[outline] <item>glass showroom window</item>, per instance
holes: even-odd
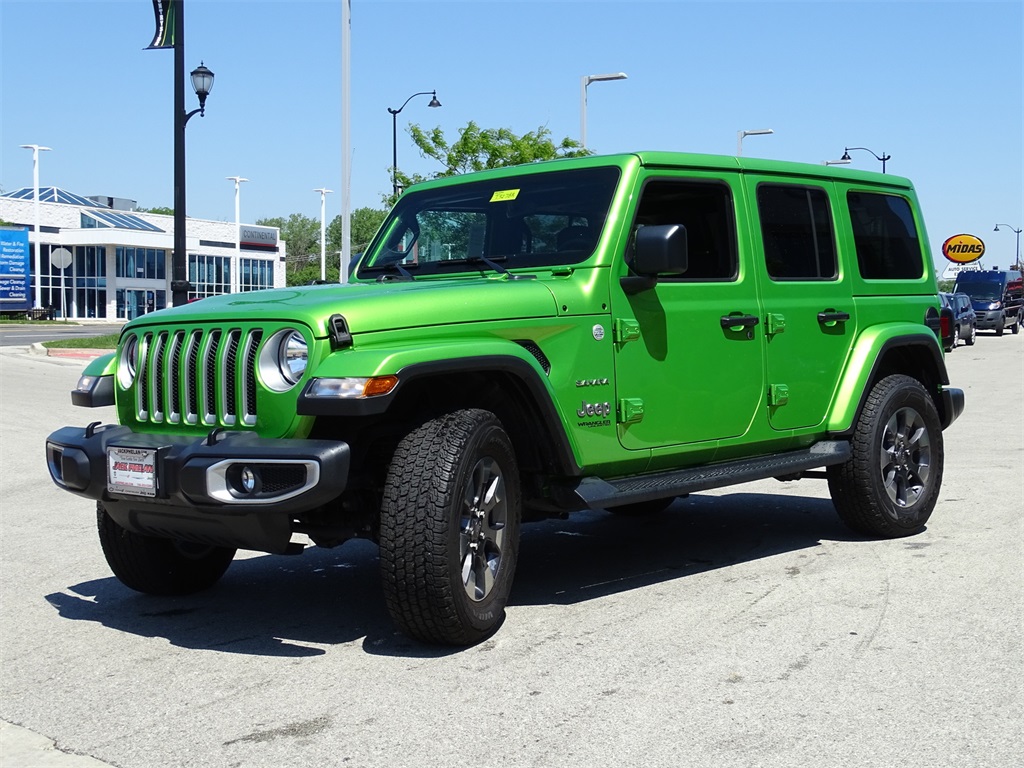
[[[120,278],[149,279],[165,280],[167,272],[166,267],[166,251],[162,249],[123,247],[119,246],[116,250],[116,276]]]
[[[106,318],[106,248],[102,246],[76,246],[75,250],[73,283],[74,287],[73,299],[76,317],[95,318]]]
[[[216,256],[204,254],[189,254],[189,281],[194,289],[189,293],[189,298],[202,298],[213,295],[231,293],[231,260],[229,256]]]
[[[240,291],[247,291],[257,290],[274,287],[274,264],[272,260],[243,258],[240,261]]]

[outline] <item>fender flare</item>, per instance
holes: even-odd
[[[917,325],[903,324],[894,324],[873,327],[864,332],[852,351],[836,394],[827,427],[830,434],[848,434],[856,423],[870,390],[871,384],[879,377],[879,369],[887,354],[901,348],[912,348],[922,351],[934,367],[934,375],[938,385],[949,385],[949,380],[939,342],[934,333]],[[941,392],[930,392],[936,401],[936,406],[941,412],[942,404]]]

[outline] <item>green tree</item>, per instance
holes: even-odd
[[[315,265],[317,278],[319,278],[320,236],[320,225],[319,221],[299,213],[293,213],[287,219],[276,217],[258,219],[255,223],[260,226],[277,227],[280,231],[280,238],[286,242],[287,254],[287,276],[289,285],[300,284],[298,273],[307,268]]]
[[[551,138],[551,130],[543,126],[520,136],[506,128],[482,129],[471,120],[466,127],[459,129],[459,138],[449,143],[439,126],[427,132],[416,124],[410,124],[408,131],[423,157],[432,158],[442,165],[442,170],[425,177],[420,175],[410,176],[396,169],[396,177],[400,186],[404,187],[431,178],[445,177],[476,171],[568,157],[580,157],[592,154],[577,141],[566,137],[556,144]],[[389,207],[394,201],[394,194],[387,194],[382,198]]]
[[[364,207],[352,211],[350,223],[350,243],[352,256],[363,252],[387,215],[387,210]],[[342,248],[342,218],[339,214],[329,223],[327,230],[327,252],[337,254]]]
[[[138,212],[174,216],[174,209],[171,207],[158,207],[160,206],[151,208],[137,207],[136,210]]]

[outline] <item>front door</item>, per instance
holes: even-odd
[[[688,234],[689,266],[685,274],[661,277],[655,287],[629,294],[615,281],[612,288],[612,308],[615,319],[615,365],[619,414],[619,439],[624,448],[638,450],[735,437],[747,432],[761,403],[764,386],[761,316],[753,273],[740,263],[736,221],[745,219],[738,176],[728,179],[697,173],[674,173],[665,171],[643,177],[633,226],[683,224]]]

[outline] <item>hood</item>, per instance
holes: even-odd
[[[551,317],[557,314],[557,305],[550,289],[539,279],[476,278],[447,278],[442,279],[300,286],[209,297],[185,305],[148,314],[132,322],[131,326],[160,325],[179,322],[196,323],[221,322],[225,320],[306,323],[319,336],[327,336],[326,321],[333,314],[343,314],[352,334],[416,327],[523,318]]]

